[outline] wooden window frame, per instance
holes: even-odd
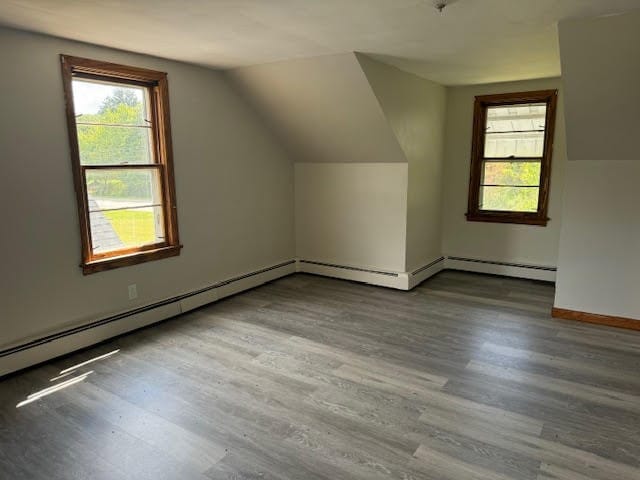
[[[82,259],[80,266],[84,275],[179,255],[182,247],[179,237],[171,136],[167,73],[60,54],[72,168],[77,202],[81,237]],[[164,218],[164,241],[142,246],[122,249],[104,253],[93,253],[85,172],[90,169],[108,168],[106,167],[81,165],[72,86],[72,78],[85,78],[145,87],[149,92],[150,109],[152,118],[152,149],[155,163],[139,165],[124,165],[123,168],[146,168],[159,170]]]
[[[492,222],[546,226],[549,218],[547,217],[551,170],[558,90],[542,90],[536,91],[477,96],[475,98],[472,145],[470,181],[469,186],[467,220],[477,222]],[[487,109],[491,107],[527,103],[546,103],[547,107],[543,153],[541,160],[540,187],[538,201],[538,210],[534,212],[527,212],[484,210],[479,208],[480,191],[482,179],[482,171],[485,159],[484,154]]]

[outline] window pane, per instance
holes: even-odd
[[[536,212],[538,208],[539,187],[535,187],[531,188],[527,187],[490,187],[482,186],[480,189],[480,210],[512,211],[517,212]]]
[[[85,174],[89,204],[92,243],[94,253],[101,253],[126,248],[158,243],[164,241],[164,222],[162,210],[160,172],[157,168],[141,169],[117,169],[86,169]]]
[[[541,162],[537,161],[525,162],[515,162],[499,161],[495,162],[489,161],[485,161],[481,183],[485,185],[520,186],[539,186],[540,182]]]
[[[533,104],[516,104],[500,106],[492,106],[487,108],[487,132],[506,132],[532,130],[540,130],[544,131],[546,123],[546,103],[535,103]]]
[[[494,135],[485,135],[485,147],[484,158],[508,158],[512,157],[521,158],[540,158],[543,156],[544,144],[544,133],[534,134],[530,133],[526,134],[522,133],[501,133]]]
[[[77,123],[124,124],[130,125],[149,126],[150,115],[148,113],[148,105],[145,88],[101,81],[87,80],[75,78],[72,83],[74,107]]]
[[[161,203],[161,193],[159,171],[155,168],[115,169],[87,169],[85,175],[88,197],[98,202],[98,209],[116,208],[127,206],[142,206]]]
[[[154,244],[164,241],[162,207],[132,207],[119,210],[94,211],[90,213],[91,233],[94,253],[101,253],[128,248]]]
[[[151,129],[143,127],[121,127],[115,126],[77,125],[78,140],[81,165],[109,165],[132,164],[149,164],[154,163],[150,143]]]
[[[546,124],[546,104],[520,104],[515,105],[488,107],[487,114],[484,156],[488,158],[527,157],[542,157],[544,148],[544,132]]]

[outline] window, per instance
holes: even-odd
[[[83,272],[87,274],[176,255],[180,252],[172,161],[167,78],[166,73],[61,55],[71,156],[77,200],[81,235]]]
[[[482,96],[475,97],[474,124],[467,220],[538,225],[545,226],[548,220],[547,212],[557,96],[556,90]]]

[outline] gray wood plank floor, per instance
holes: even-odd
[[[550,319],[554,286],[537,282],[446,271],[408,293],[298,273],[174,319],[9,377],[0,382],[0,479],[332,479],[531,480],[640,479],[640,334],[634,332]],[[118,349],[118,353],[78,368],[51,382],[67,368]],[[38,399],[29,395],[66,381],[70,385]]]

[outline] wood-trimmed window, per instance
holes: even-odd
[[[475,101],[471,168],[467,220],[476,221],[526,224],[545,226],[548,220],[547,215],[557,98],[557,90],[527,92],[477,96]]]
[[[178,255],[180,250],[172,156],[167,75],[161,72],[62,55],[61,59],[71,156],[80,225],[83,273],[87,274]]]

